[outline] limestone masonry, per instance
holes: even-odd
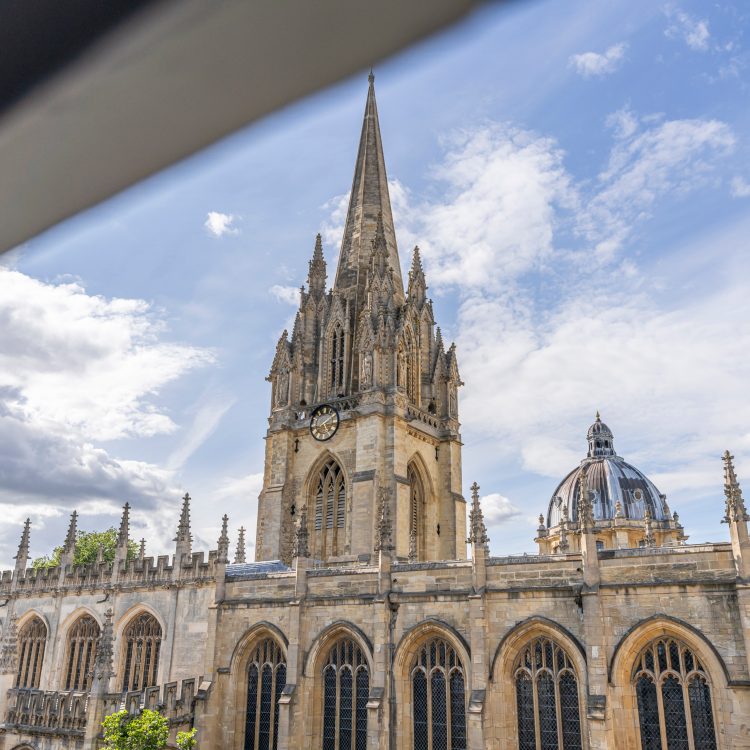
[[[78,516],[73,514],[59,568],[29,569],[30,522],[25,523],[14,568],[0,579],[0,750],[89,750],[101,746],[100,720],[113,710],[158,707],[169,718],[172,732],[197,726],[200,750],[600,750],[733,750],[750,747],[750,551],[748,516],[730,453],[724,455],[725,518],[732,543],[689,545],[678,516],[649,479],[615,452],[613,431],[597,415],[586,436],[588,453],[553,493],[537,532],[538,555],[490,557],[478,485],[463,495],[457,389],[462,386],[455,345],[447,346],[436,326],[418,248],[404,286],[390,203],[372,74],[338,266],[330,290],[321,239],[315,243],[293,330],[280,336],[270,373],[271,401],[254,562],[246,562],[244,531],[230,563],[227,517],[214,552],[193,551],[189,495],[184,498],[172,556],[128,558],[129,506],[124,507],[115,562],[73,565]]]

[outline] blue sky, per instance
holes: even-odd
[[[597,408],[613,430],[618,453],[649,474],[680,516],[692,541],[724,540],[721,452],[733,450],[740,478],[750,476],[750,276],[747,269],[750,229],[750,19],[742,3],[568,2],[548,1],[485,7],[457,27],[376,67],[376,90],[402,264],[408,263],[413,245],[420,244],[437,320],[449,340],[456,339],[464,386],[461,395],[465,495],[474,479],[483,487],[493,554],[532,552],[535,525],[560,479],[584,456],[586,430]],[[270,394],[265,380],[279,334],[294,316],[294,291],[304,280],[316,233],[321,230],[331,278],[367,92],[366,72],[283,110],[26,244],[3,259],[0,286],[0,558],[10,564],[26,514],[32,517],[32,554],[41,555],[63,539],[70,510],[78,507],[86,530],[117,523],[125,499],[134,505],[133,536],[147,536],[150,553],[170,551],[180,493],[191,492],[197,547],[214,546],[223,511],[253,539]]]

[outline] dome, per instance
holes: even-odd
[[[595,421],[588,430],[587,437],[589,448],[587,457],[563,479],[556,489],[550,501],[546,520],[548,528],[557,527],[562,519],[564,505],[568,510],[568,519],[577,523],[581,473],[585,468],[588,488],[593,495],[592,499],[595,521],[614,519],[617,511],[617,502],[621,505],[622,518],[643,520],[647,506],[654,520],[665,521],[671,518],[666,498],[644,474],[617,455],[614,448],[612,430],[602,422],[598,413]]]

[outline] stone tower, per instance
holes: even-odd
[[[435,323],[418,247],[414,251],[406,289],[403,283],[390,202],[372,73],[334,287],[327,291],[327,272],[320,235],[316,240],[291,337],[282,333],[268,379],[272,388],[263,488],[259,498],[256,559],[291,561],[294,527],[301,508],[306,507],[310,557],[319,562],[340,563],[368,560],[375,552],[378,500],[385,490],[390,505],[396,557],[421,560],[462,559],[466,556],[465,502],[461,493],[461,447],[456,393],[461,383],[453,344],[446,350]]]

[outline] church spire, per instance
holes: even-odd
[[[388,259],[396,281],[395,297],[398,304],[403,303],[403,284],[394,229],[374,88],[374,77],[371,73],[362,129],[334,288],[340,292],[352,291],[356,294],[356,312],[361,308],[366,280],[378,224],[378,217],[382,214],[382,227],[388,254]]]

